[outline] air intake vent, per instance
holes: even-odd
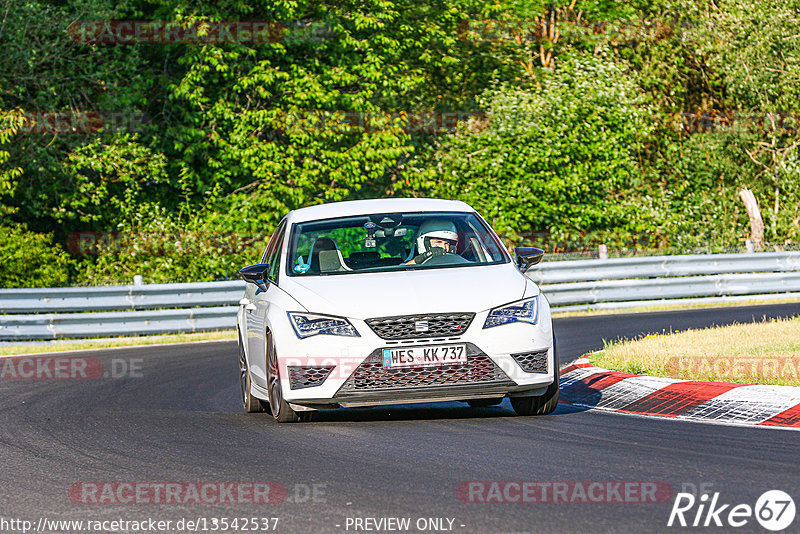
[[[373,352],[352,374],[336,395],[359,392],[401,390],[401,389],[497,383],[509,381],[508,376],[489,358],[472,344],[468,344],[468,359],[465,364],[439,367],[406,367],[388,368],[383,366],[383,361],[380,351]]]
[[[547,373],[548,357],[548,350],[542,350],[544,351],[529,352],[511,355],[513,359],[517,362],[524,371],[530,373]]]
[[[299,389],[321,385],[327,378],[333,370],[334,366],[317,367],[313,366],[287,366],[288,375],[289,377],[290,389]]]

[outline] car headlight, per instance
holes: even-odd
[[[346,319],[337,317],[302,313],[288,312],[289,317],[296,334],[301,339],[321,334],[328,335],[343,336],[360,337],[354,326]]]
[[[483,329],[516,322],[523,322],[531,324],[536,324],[538,317],[538,296],[508,304],[498,308],[492,309],[485,322]]]

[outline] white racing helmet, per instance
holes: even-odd
[[[416,241],[417,243],[418,253],[423,253],[427,252],[431,249],[430,242],[431,238],[447,240],[450,244],[448,252],[455,252],[458,239],[456,228],[452,221],[444,219],[428,219],[422,223],[419,229]]]

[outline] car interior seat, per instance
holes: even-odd
[[[316,239],[311,248],[309,264],[309,273],[322,273],[352,270],[346,266],[341,253],[338,248],[334,240],[328,237],[321,237]]]

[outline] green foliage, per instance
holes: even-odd
[[[158,78],[144,76],[139,47],[90,45],[74,41],[66,29],[77,20],[102,20],[124,18],[124,12],[108,0],[72,0],[68,2],[53,2],[41,0],[26,0],[23,7],[10,0],[0,4],[4,14],[0,26],[0,43],[4,50],[0,58],[0,110],[17,109],[26,117],[25,125],[4,148],[18,172],[14,194],[15,220],[26,222],[33,231],[48,231],[65,220],[74,222],[80,220],[81,214],[73,213],[68,200],[73,194],[73,184],[65,163],[72,151],[91,140],[86,132],[68,132],[69,128],[53,128],[54,117],[68,126],[77,124],[89,113],[95,113],[109,122],[115,117],[128,117],[148,100],[150,88]],[[63,240],[66,234],[65,228],[57,226],[56,239]]]
[[[177,216],[151,205],[151,213],[120,225],[119,231],[88,246],[81,270],[77,278],[79,282],[111,284],[120,283],[130,283],[135,275],[142,275],[146,283],[191,282],[201,282],[235,278],[238,270],[243,266],[257,261],[265,246],[263,239],[270,237],[219,230],[217,226],[210,224],[199,216]]]
[[[617,246],[682,251],[702,246],[712,250],[737,246],[749,236],[749,222],[737,194],[741,186],[752,189],[760,203],[769,242],[792,245],[800,239],[800,136],[796,102],[800,101],[800,41],[797,37],[798,1],[734,0],[723,2],[676,0],[557,0],[553,2],[509,0],[374,0],[213,2],[209,0],[25,0],[22,8],[11,0],[0,0],[0,217],[5,243],[65,243],[74,232],[110,232],[125,236],[125,249],[108,249],[100,256],[76,254],[74,268],[55,260],[52,283],[123,281],[138,273],[150,281],[223,279],[259,257],[263,243],[286,210],[323,202],[397,195],[457,197],[476,206],[509,240],[540,231],[573,249],[584,240]],[[272,21],[279,30],[269,42],[111,44],[78,42],[68,28],[74,21],[159,20],[199,26],[214,21]],[[409,115],[452,111],[486,114],[461,124],[455,133],[416,131],[409,127]],[[55,130],[45,127],[52,114],[101,117],[102,128]],[[686,117],[705,113],[738,114],[733,124],[687,131]],[[775,126],[769,112],[795,114],[793,123]],[[29,254],[45,254],[39,244]],[[64,259],[57,244],[51,254]]]
[[[625,223],[627,215],[619,199],[642,182],[636,156],[651,129],[649,111],[633,81],[625,75],[625,69],[608,56],[585,54],[564,60],[557,70],[545,76],[539,88],[526,91],[505,87],[487,92],[479,101],[489,112],[485,123],[474,122],[456,135],[443,141],[430,157],[421,157],[409,175],[414,176],[414,187],[428,195],[464,199],[490,218],[499,232],[512,237],[521,230],[550,231],[555,232],[574,229],[593,231],[611,228]]]
[[[55,216],[61,221],[101,222],[117,220],[126,221],[137,215],[141,209],[149,210],[152,200],[150,196],[155,188],[167,182],[165,167],[165,157],[139,144],[135,135],[121,135],[106,143],[98,140],[79,147],[68,155],[63,167],[72,185],[61,199],[66,210]]]
[[[10,156],[9,152],[3,149],[4,147],[19,130],[23,126],[25,121],[22,113],[18,110],[4,111],[0,110],[0,221],[6,216],[14,212],[14,208],[5,204],[7,198],[13,194],[16,188],[16,179],[22,174],[22,170],[18,167],[12,167],[8,165]]]
[[[0,224],[0,288],[43,287],[64,286],[69,278],[69,272],[72,262],[68,254],[59,246],[52,243],[52,235],[30,232],[22,225],[10,225]]]
[[[684,37],[698,56],[707,58],[705,68],[721,80],[717,99],[729,109],[748,110],[795,110],[800,96],[800,45],[797,16],[800,4],[797,0],[790,0],[777,3],[764,0],[730,0],[719,6],[712,2],[700,3],[677,0],[675,8],[683,11],[694,19]]]

